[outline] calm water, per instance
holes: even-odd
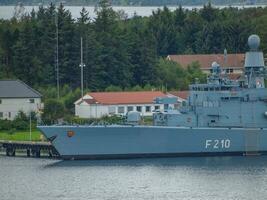
[[[123,10],[128,16],[128,17],[132,17],[135,13],[140,16],[149,16],[153,13],[151,12],[158,9],[163,7],[133,7],[135,6],[127,7],[122,7],[116,6],[112,8],[117,11],[119,10]],[[0,18],[7,19],[13,17],[14,13],[14,6],[0,6]],[[75,19],[79,17],[82,7],[78,6],[66,6],[65,8],[70,11],[72,15]],[[89,10],[89,14],[92,19],[96,16],[94,11],[96,7],[90,6],[86,7],[85,7],[88,12]],[[38,6],[25,6],[25,12],[27,13],[31,12],[32,9],[38,10]],[[250,5],[247,5],[243,6],[233,6],[236,7],[240,8],[249,7],[264,7],[267,5],[254,5],[256,6]],[[202,8],[204,6],[184,6],[185,9],[187,9],[191,10],[195,8],[198,9]],[[171,5],[170,10],[174,10],[178,7],[172,6]],[[225,6],[216,6],[219,8],[223,8],[227,6]]]
[[[116,160],[102,161],[61,161],[44,159],[24,158],[17,158],[0,157],[0,200],[20,200],[24,199],[31,200],[64,200],[91,199],[98,200],[107,199],[122,200],[143,199],[160,199],[164,200],[173,199],[203,199],[207,200],[222,199],[240,199],[245,200],[258,199],[266,199],[267,195],[267,157],[235,157],[185,158],[151,159]]]

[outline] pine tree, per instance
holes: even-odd
[[[96,67],[93,72],[97,78],[97,82],[98,87],[103,89],[109,86],[109,85],[120,86],[123,88],[129,86],[131,78],[129,57],[127,51],[126,52],[127,46],[123,33],[119,26],[118,21],[118,17],[115,11],[111,8],[108,0],[103,0],[99,3],[100,7],[97,12],[97,17],[94,24],[94,29],[97,34],[96,39],[99,45],[96,61]]]

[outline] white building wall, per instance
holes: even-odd
[[[81,118],[100,118],[104,116],[117,115],[126,115],[128,111],[128,107],[133,107],[133,111],[137,111],[137,107],[141,107],[142,108],[141,113],[142,116],[152,116],[153,112],[158,105],[159,109],[159,110],[163,111],[164,109],[164,105],[146,104],[138,104],[118,105],[109,105],[93,104],[87,105],[89,104],[83,103],[79,105],[75,104],[75,115]],[[150,111],[147,111],[146,108],[147,106],[150,107]],[[125,112],[120,112],[122,107],[124,111]],[[171,108],[174,105],[170,105]],[[110,112],[113,111],[115,112]]]
[[[108,115],[108,106],[103,105],[99,104],[90,104],[92,105],[85,104],[81,104],[79,105],[75,105],[75,115],[81,118],[100,118],[106,115]]]
[[[28,114],[31,112],[39,113],[37,112],[41,109],[42,109],[41,99],[39,98],[2,98],[4,99],[0,99],[0,118],[5,119],[13,120],[17,115],[19,111],[23,111],[24,113]],[[30,103],[29,101],[30,99],[34,99],[34,103]],[[1,116],[2,114],[2,118]]]

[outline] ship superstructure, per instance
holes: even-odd
[[[155,121],[155,125],[172,126],[201,127],[261,127],[259,128],[267,127],[265,112],[266,112],[267,91],[265,87],[264,80],[265,69],[263,55],[262,51],[258,51],[260,40],[258,36],[252,35],[249,40],[250,51],[246,53],[246,56],[244,70],[245,68],[244,76],[239,80],[230,80],[222,71],[220,66],[215,62],[211,65],[212,73],[208,78],[206,84],[196,84],[190,85],[190,95],[187,101],[178,112],[169,112],[158,114],[154,116]]]
[[[190,85],[190,94],[187,100],[179,110],[167,110],[163,112],[156,112],[153,116],[154,122],[154,126],[144,126],[138,125],[139,118],[138,113],[130,113],[128,117],[129,125],[87,126],[39,126],[39,128],[52,143],[58,151],[62,158],[69,159],[92,158],[108,158],[154,156],[201,155],[242,154],[265,154],[267,150],[267,92],[264,81],[265,71],[263,53],[258,50],[260,43],[260,38],[256,35],[251,35],[248,40],[248,44],[250,49],[246,54],[243,77],[239,80],[230,80],[215,61],[212,65],[212,72],[204,85],[198,83]],[[155,102],[166,104],[174,99],[168,98],[156,98]]]

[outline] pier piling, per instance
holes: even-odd
[[[0,139],[0,146],[2,150],[5,150],[7,156],[11,157],[12,156],[16,156],[16,151],[26,152],[26,156],[29,157],[34,157],[39,158],[43,155],[46,156],[51,157],[49,158],[59,157],[59,155],[50,142],[37,142],[19,141],[21,142],[15,141],[1,141]]]

